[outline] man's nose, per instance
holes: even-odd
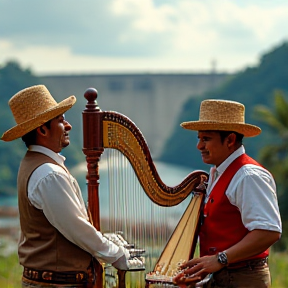
[[[72,125],[67,121],[65,119],[65,130],[68,131],[72,129]]]
[[[196,146],[198,150],[200,150],[204,149],[205,145],[203,141],[199,140],[198,141]]]

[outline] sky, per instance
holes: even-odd
[[[233,73],[257,64],[261,56],[288,40],[288,0],[80,0],[25,0],[0,0],[0,66],[11,60],[18,61],[23,68],[29,68],[37,75],[64,74],[122,73],[203,73],[212,71]]]

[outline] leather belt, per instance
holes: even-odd
[[[36,270],[24,267],[23,274],[24,277],[30,280],[31,280],[48,283],[63,284],[63,283],[68,284],[81,284],[88,283],[89,278],[87,273],[82,271],[78,272],[60,272],[48,271]]]
[[[263,258],[253,259],[238,262],[229,264],[229,265],[225,267],[228,269],[235,269],[247,267],[251,268],[265,266],[267,263],[268,265],[268,257]]]

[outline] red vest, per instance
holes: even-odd
[[[258,166],[262,166],[246,154],[243,154],[235,159],[224,172],[218,180],[210,194],[209,199],[204,208],[204,220],[199,233],[200,241],[200,256],[213,255],[225,250],[237,243],[246,236],[249,232],[242,223],[240,211],[237,207],[231,204],[225,193],[232,178],[241,167],[247,164],[253,164]],[[269,250],[248,259],[260,258],[268,257]]]

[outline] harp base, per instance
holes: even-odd
[[[161,287],[170,288],[177,288],[177,287],[179,288],[180,287],[176,285],[171,281],[172,282],[168,281],[154,280],[147,280],[146,278],[145,283],[145,288],[163,288]]]

